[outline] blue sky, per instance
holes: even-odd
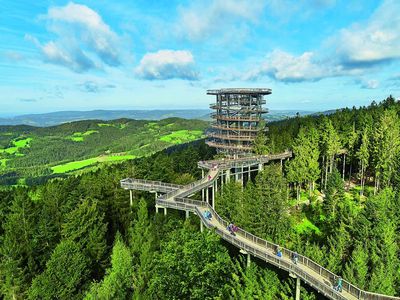
[[[373,100],[379,101],[391,94],[400,98],[400,0],[377,1],[369,0],[220,0],[165,1],[121,0],[116,4],[103,0],[73,1],[12,1],[0,0],[0,115],[47,112],[61,110],[206,108],[213,99],[206,95],[206,89],[229,87],[271,87],[273,92],[267,99],[269,109],[319,110],[366,105]]]

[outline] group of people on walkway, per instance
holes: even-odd
[[[227,230],[234,236],[236,236],[236,232],[238,231],[238,227],[235,225],[231,223],[227,226]]]
[[[342,292],[343,288],[343,281],[342,277],[339,276],[335,282],[335,285],[334,283],[333,288],[335,291]],[[227,230],[234,236],[236,236],[236,232],[238,231],[238,227],[232,223],[231,223],[227,226]],[[291,257],[292,262],[296,265],[298,264],[299,258],[299,254],[296,252],[292,252]],[[277,246],[276,250],[276,254],[280,259],[283,255],[282,248],[279,246]],[[207,212],[208,211],[204,212],[207,213]]]

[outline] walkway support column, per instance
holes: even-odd
[[[247,267],[250,267],[251,261],[251,256],[249,252],[247,255]]]
[[[230,181],[230,169],[229,169],[227,170],[226,171],[226,177],[225,180],[226,178],[226,183],[229,183]]]
[[[200,229],[202,233],[204,229],[203,228],[203,223],[200,219]]]
[[[297,276],[296,281],[296,295],[295,299],[298,300],[300,300],[300,292],[301,284],[300,277]]]
[[[189,213],[190,213],[188,209],[186,212],[186,219],[190,218],[189,217]]]
[[[133,191],[131,190],[129,190],[130,194],[130,205],[132,208],[133,204]]]
[[[209,190],[208,186],[205,190],[206,194],[206,202],[209,203]]]
[[[156,210],[156,213],[159,213],[159,206],[157,205],[155,206]]]
[[[214,182],[211,187],[211,191],[212,195],[211,196],[211,205],[214,210],[215,196],[215,182]]]
[[[167,213],[167,207],[164,207],[164,214],[166,217]]]
[[[264,164],[260,163],[258,165],[258,170],[259,172],[263,170],[263,165]]]

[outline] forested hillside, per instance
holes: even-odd
[[[213,158],[214,154],[201,140],[115,165],[105,165],[95,171],[65,178],[52,180],[44,184],[30,187],[16,187],[0,193],[0,290],[5,299],[293,299],[294,279],[255,259],[247,269],[238,250],[221,241],[212,231],[199,232],[199,219],[193,215],[186,222],[183,214],[169,210],[167,216],[154,212],[154,194],[136,192],[133,207],[129,207],[129,194],[119,187],[119,179],[131,177],[185,184],[201,177],[196,162]],[[277,152],[290,147],[295,155],[282,166],[270,164],[243,188],[232,182],[224,187],[216,199],[216,211],[244,229],[309,257],[364,289],[390,295],[399,295],[400,271],[399,253],[400,209],[399,158],[400,126],[399,115],[400,105],[390,98],[381,103],[358,109],[346,109],[330,115],[298,118],[271,124],[267,137],[258,139],[267,143],[256,148],[263,152]],[[315,299],[320,296],[303,287],[301,299]]]
[[[16,187],[10,192],[1,192],[0,221],[1,248],[0,255],[0,275],[1,293],[5,299],[214,299],[248,299],[256,295],[261,299],[292,299],[294,281],[254,263],[251,268],[245,268],[237,252],[221,242],[212,232],[199,233],[199,219],[194,215],[187,221],[177,212],[171,212],[166,216],[154,213],[154,194],[137,193],[133,207],[129,208],[129,193],[119,188],[119,179],[130,176],[184,183],[191,181],[200,175],[196,165],[198,160],[211,158],[214,153],[202,142],[191,146],[155,154],[153,156],[119,164],[105,167],[94,172],[49,182],[44,185],[30,188]],[[304,291],[305,299],[315,299],[312,295]]]
[[[271,166],[258,175],[254,183],[250,181],[244,189],[234,183],[227,185],[216,202],[216,208],[223,216],[256,235],[283,245],[309,257],[363,289],[389,295],[400,295],[399,285],[400,281],[400,184],[399,180],[400,160],[400,103],[390,97],[381,103],[358,109],[344,109],[328,116],[309,116],[271,124],[264,152],[277,152],[291,148],[295,157],[286,163],[282,174],[280,166]]]
[[[68,123],[52,127],[8,126],[0,126],[0,185],[26,184],[30,185],[36,183],[43,182],[49,178],[60,176],[83,168],[92,167],[105,162],[111,163],[152,154],[169,146],[192,141],[202,137],[203,132],[207,125],[204,121],[171,118],[158,121],[150,121],[123,119],[108,121],[91,120]]]

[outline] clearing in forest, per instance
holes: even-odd
[[[199,130],[178,130],[166,135],[160,137],[160,140],[166,142],[174,144],[178,144],[192,141],[201,138],[203,135],[203,131]]]
[[[136,157],[133,155],[112,155],[108,156],[101,156],[87,159],[78,161],[75,161],[67,163],[54,166],[50,169],[56,174],[66,173],[68,172],[84,168],[95,164],[99,162],[113,162],[133,159]]]

